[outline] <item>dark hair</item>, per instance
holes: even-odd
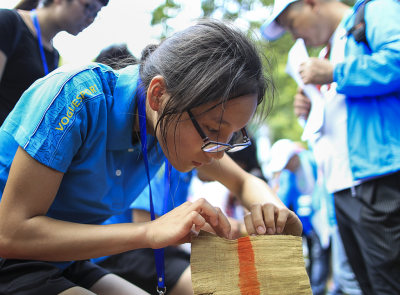
[[[16,9],[17,9],[29,11],[33,9],[37,8],[38,4],[39,4],[39,0],[22,0],[13,8]]]
[[[37,0],[22,0],[13,8],[16,9],[17,9],[29,11],[33,9],[37,8],[40,2],[44,5],[42,6],[47,6],[51,4],[54,0],[41,0],[43,1]],[[103,6],[106,6],[108,4],[109,0],[97,0],[101,2]],[[73,0],[69,0],[67,1],[71,1]]]
[[[120,69],[125,67],[133,63],[133,64],[138,62],[132,53],[128,49],[126,44],[119,44],[117,45],[112,45],[102,50],[99,55],[95,58],[95,62],[102,63],[108,65],[114,69]]]
[[[272,81],[266,81],[263,72],[263,66],[257,50],[244,34],[228,25],[216,20],[204,20],[166,39],[157,47],[147,48],[145,52],[146,58],[142,58],[140,71],[143,87],[147,89],[153,77],[160,74],[165,80],[167,91],[171,98],[167,102],[155,128],[160,127],[163,138],[166,139],[166,126],[174,116],[179,119],[184,112],[208,102],[223,103],[230,99],[249,94],[257,94],[259,104],[263,101],[266,89],[272,87]]]

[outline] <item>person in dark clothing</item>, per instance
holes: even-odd
[[[109,0],[64,0],[60,1],[46,0],[40,2],[36,0],[23,0],[13,9],[0,9],[0,126],[19,99],[23,92],[35,81],[58,67],[59,61],[59,54],[52,44],[52,40],[59,32],[65,31],[75,36],[91,24],[102,7],[107,4]]]

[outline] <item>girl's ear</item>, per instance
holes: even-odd
[[[162,76],[158,75],[153,78],[150,83],[148,88],[147,95],[149,104],[152,110],[156,111],[160,110],[164,100],[166,92],[165,80]]]

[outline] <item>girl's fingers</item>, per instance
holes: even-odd
[[[194,230],[195,232],[199,232],[201,228],[205,225],[206,221],[204,217],[199,214],[198,212],[194,211],[192,211],[189,217],[191,221],[194,226]]]
[[[244,216],[244,221],[246,228],[248,234],[251,235],[256,235],[257,233],[254,226],[252,215],[253,214],[249,213]]]
[[[196,224],[194,218],[192,222],[196,225],[194,230],[198,231],[204,226],[205,222],[208,222],[215,232],[220,236],[228,238],[230,234],[230,228],[231,230],[230,224],[226,216],[221,212],[220,208],[212,206],[209,202],[201,198],[190,204],[190,206],[186,205],[187,209],[198,214],[203,217],[204,223],[200,224]]]
[[[201,198],[192,203],[192,204],[189,208],[189,210],[194,211],[196,211],[204,217],[206,217],[209,222],[211,226],[215,227],[218,225],[219,219],[219,214],[215,208],[207,201],[203,198]]]
[[[262,207],[260,204],[256,204],[251,207],[251,213],[253,225],[255,229],[257,234],[264,234],[266,233],[266,229],[263,216]]]
[[[215,209],[218,213],[218,224],[216,227],[212,226],[212,227],[217,234],[226,238],[228,238],[230,237],[231,229],[231,225],[228,219],[222,212],[220,208],[216,207],[215,208]]]
[[[280,234],[282,233],[284,229],[288,218],[289,212],[289,210],[285,209],[276,209],[277,213],[276,224],[276,233]]]
[[[257,205],[252,206],[251,212],[244,217],[245,226],[247,231],[249,235],[260,234],[279,234],[283,233],[287,223],[290,212],[287,208],[280,208],[272,204],[267,204],[261,205],[257,204]]]
[[[269,234],[275,234],[276,230],[275,219],[275,206],[271,204],[266,204],[262,206],[263,212],[264,220],[267,230],[266,228],[266,233]]]

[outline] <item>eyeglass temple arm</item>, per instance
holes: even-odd
[[[249,139],[246,129],[247,128],[242,128],[241,130],[244,142],[250,141],[250,137]]]
[[[209,139],[204,133],[198,123],[195,119],[193,115],[190,110],[187,110],[187,114],[188,113],[191,120],[195,128],[200,135],[204,143],[205,142],[209,140]]]

